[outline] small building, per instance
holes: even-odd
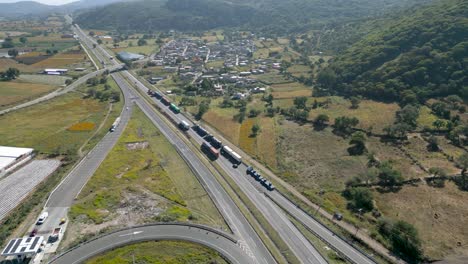
[[[84,71],[87,69],[85,68],[76,68],[73,70],[78,71]]]
[[[238,93],[234,94],[231,98],[233,100],[240,100],[245,98],[246,96],[246,94],[242,93]]]
[[[262,87],[256,87],[250,90],[252,91],[250,92],[255,93],[264,93],[266,92],[266,88]]]
[[[44,73],[48,75],[63,75],[67,73],[68,71],[68,69],[44,69]]]
[[[155,84],[160,81],[164,79],[163,77],[150,77],[148,80],[149,83],[154,84]]]

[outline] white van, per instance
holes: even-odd
[[[48,216],[48,212],[43,212],[39,217],[36,223],[36,225],[40,225],[44,223]]]

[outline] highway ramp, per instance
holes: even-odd
[[[67,251],[50,261],[51,264],[70,264],[81,263],[90,258],[112,249],[139,242],[161,240],[178,240],[191,242],[203,245],[213,249],[218,252],[232,264],[245,264],[254,263],[252,258],[248,257],[241,249],[238,245],[236,239],[227,234],[209,227],[198,225],[174,224],[154,224],[143,226],[130,228],[110,233],[79,245],[71,250]]]

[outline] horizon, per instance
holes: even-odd
[[[0,0],[0,3],[11,3],[24,2],[28,2],[32,1],[33,2],[37,2],[42,4],[58,6],[75,2],[80,1],[78,0],[29,0],[31,1],[25,0]]]

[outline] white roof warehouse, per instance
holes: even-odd
[[[17,164],[29,157],[30,157],[34,149],[30,148],[18,148],[14,147],[0,146],[0,177],[8,170],[12,168]]]

